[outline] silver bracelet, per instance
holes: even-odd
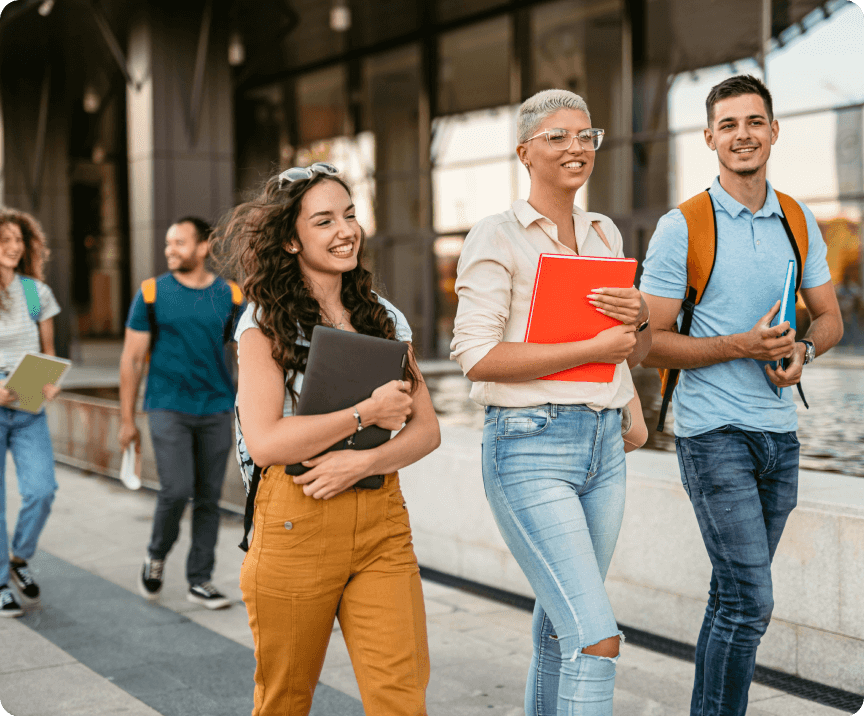
[[[356,418],[358,426],[357,427],[357,432],[363,431],[363,427],[361,417],[357,408],[355,406],[353,413],[354,418]]]

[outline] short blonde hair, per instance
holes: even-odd
[[[578,110],[584,113],[590,121],[590,114],[583,98],[570,91],[558,89],[551,89],[539,92],[529,98],[520,106],[517,117],[517,139],[520,144],[529,139],[535,132],[538,126],[549,116],[562,109],[569,109]]]

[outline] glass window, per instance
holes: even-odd
[[[438,94],[438,115],[444,115],[503,105],[509,103],[510,87],[510,21],[508,17],[502,17],[442,35],[439,42]]]
[[[297,116],[300,143],[305,144],[317,140],[324,139],[345,134],[347,121],[345,71],[344,66],[337,66],[298,78],[296,85]]]
[[[437,0],[435,4],[436,8],[436,19],[445,22],[465,17],[480,12],[509,4],[507,0]]]
[[[239,195],[253,189],[270,176],[275,168],[291,158],[288,149],[283,104],[284,98],[283,85],[273,84],[246,92],[235,106],[237,160],[236,171],[237,191]]]

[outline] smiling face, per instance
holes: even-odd
[[[362,233],[356,218],[354,203],[345,188],[337,182],[326,180],[313,185],[303,196],[300,213],[296,221],[297,241],[292,241],[284,248],[297,256],[300,267],[306,277],[314,281],[320,275],[338,275],[353,270],[357,265]]]
[[[519,145],[517,152],[521,161],[528,166],[532,183],[555,189],[565,189],[574,193],[585,183],[592,173],[596,151],[585,149],[578,140],[574,139],[568,150],[553,149],[549,145],[546,136],[542,135]],[[562,129],[572,135],[591,127],[590,120],[583,111],[571,109],[561,109],[543,120],[531,136],[538,135],[545,130]]]
[[[724,172],[730,172],[740,176],[750,176],[766,172],[765,166],[770,155],[771,147],[776,141],[779,133],[778,121],[769,121],[768,114],[762,97],[757,94],[745,94],[720,100],[715,104],[712,126],[705,130],[705,141],[712,150],[716,150],[721,167],[721,176]]]
[[[0,228],[0,267],[14,271],[20,263],[25,251],[25,245],[21,229],[15,222],[6,222]]]
[[[199,269],[203,264],[209,250],[208,241],[199,241],[198,231],[192,222],[182,222],[169,227],[166,237],[165,254],[169,271],[173,272],[188,273]]]

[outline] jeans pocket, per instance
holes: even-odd
[[[521,411],[507,416],[503,422],[503,429],[498,434],[498,439],[508,439],[535,436],[544,432],[549,426],[551,419],[548,410]]]

